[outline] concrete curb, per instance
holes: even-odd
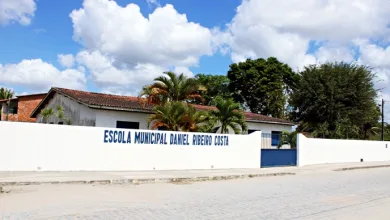
[[[366,169],[381,168],[383,168],[390,167],[390,165],[375,165],[373,166],[363,166],[357,167],[341,168],[333,170],[335,171],[347,171],[351,170]]]
[[[189,183],[194,182],[215,181],[222,180],[243,179],[260,177],[279,176],[294,175],[297,173],[283,172],[281,173],[277,173],[255,174],[233,175],[205,176],[207,177],[194,177],[172,178],[150,178],[136,179],[138,178],[130,179],[126,179],[104,180],[88,180],[82,181],[78,180],[72,181],[34,181],[12,182],[0,182],[0,186],[9,186],[28,185],[32,185],[55,184],[134,184],[138,185],[140,184],[161,183]]]

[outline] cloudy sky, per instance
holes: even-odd
[[[375,87],[383,89],[383,96],[390,101],[389,77],[390,73],[390,0],[178,0],[64,0],[60,1],[46,0],[0,0],[0,86],[12,88],[19,94],[47,91],[52,86],[122,94],[137,94],[141,86],[148,83],[164,71],[170,70],[191,75],[198,73],[225,74],[230,64],[244,59],[274,56],[299,71],[304,65],[328,61],[352,61],[371,66],[378,75]]]

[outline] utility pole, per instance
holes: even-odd
[[[381,136],[381,140],[384,141],[384,99],[382,99],[382,107],[381,105],[382,109],[382,127]]]

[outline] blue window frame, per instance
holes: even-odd
[[[280,139],[281,132],[279,131],[272,131],[271,134],[272,141],[271,144],[273,146],[278,146]]]

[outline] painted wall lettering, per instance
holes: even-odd
[[[104,143],[121,144],[132,144],[141,145],[145,144],[152,145],[165,145],[188,146],[229,146],[229,135],[207,134],[195,134],[191,133],[165,132],[144,131],[128,130],[104,130]]]

